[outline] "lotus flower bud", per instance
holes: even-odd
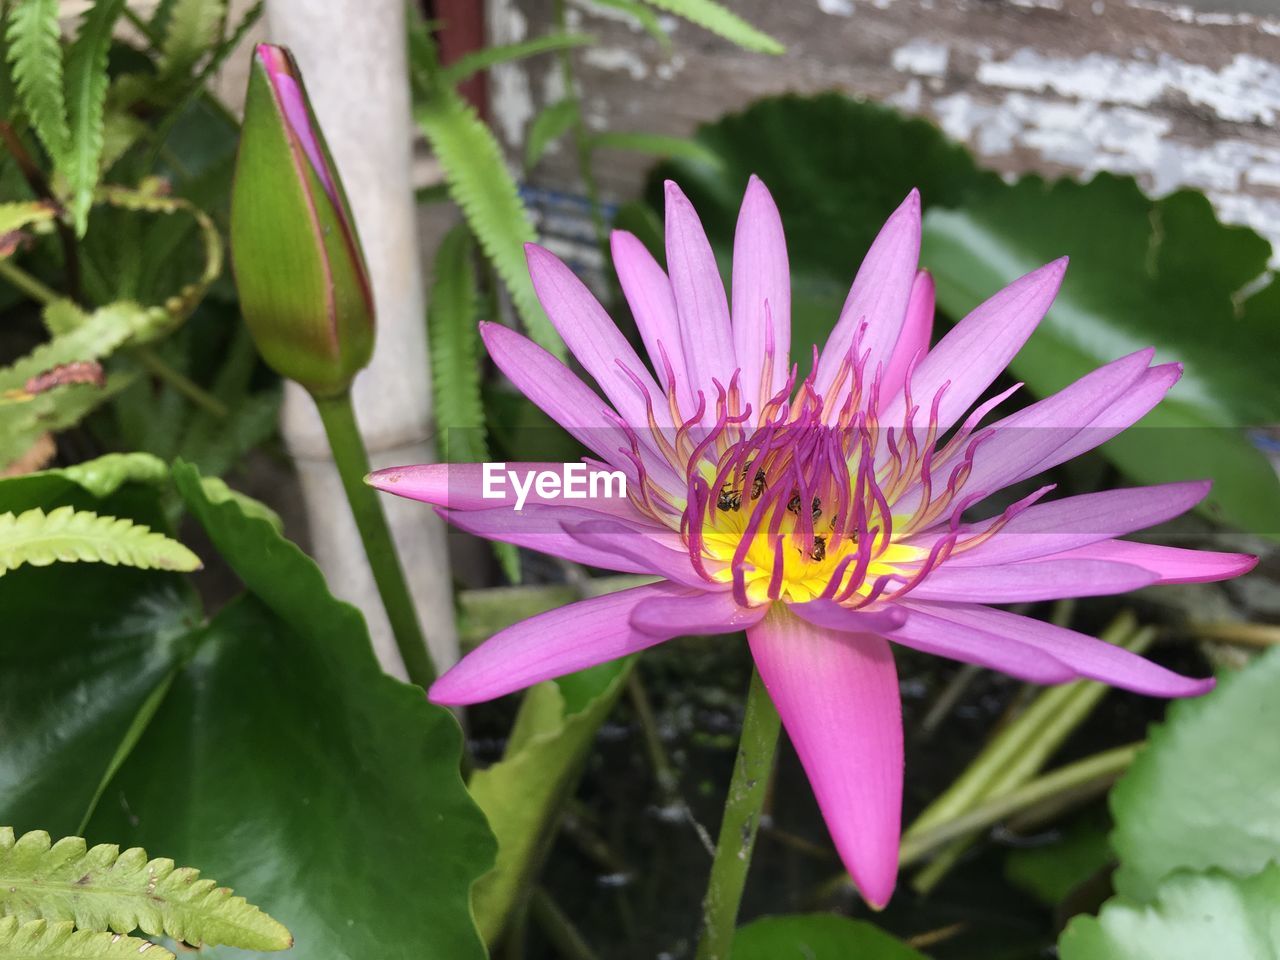
[[[374,341],[374,302],[363,253],[342,185],[307,97],[296,62],[285,48],[262,43],[256,48],[247,91],[243,125],[236,165],[231,214],[231,257],[245,320],[264,360],[282,376],[297,381],[318,397],[341,393],[371,358]]]

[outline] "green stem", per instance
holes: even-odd
[[[952,785],[928,807],[904,833],[909,841],[940,823],[961,816],[984,801],[1002,796],[1019,788],[1035,777],[1065,740],[1082,723],[1109,689],[1105,684],[1084,680],[1044,689],[1018,717],[999,732]],[[1154,639],[1154,628],[1139,626],[1132,613],[1125,611],[1103,633],[1100,639],[1139,653]],[[911,883],[918,892],[927,893],[939,883],[959,859],[972,838],[959,837],[918,873]]]
[[[0,275],[12,285],[37,302],[46,305],[61,298],[57,293],[30,274],[7,259],[0,259]]]
[[[698,960],[728,960],[732,947],[740,903],[752,855],[762,807],[773,766],[780,725],[780,718],[757,671],[753,670],[737,757],[729,788],[709,881],[703,905],[703,931],[696,956]]]
[[[543,887],[537,886],[532,890],[529,900],[529,911],[531,919],[536,923],[561,956],[567,960],[598,960],[597,956],[583,938],[577,929]]]
[[[676,789],[678,778],[663,745],[651,704],[638,669],[633,669],[627,679],[628,695],[640,726],[645,746],[660,791],[666,803],[681,802]]]
[[[54,222],[63,249],[68,295],[74,302],[83,303],[82,279],[79,259],[78,238],[62,216],[62,205],[54,194],[47,178],[27,150],[21,139],[8,122],[0,121],[0,137],[13,157],[33,193],[37,196],[54,204],[60,213]]]
[[[900,864],[904,866],[924,858],[933,851],[954,839],[990,826],[1016,813],[1022,812],[1045,801],[1081,791],[1105,788],[1132,763],[1142,744],[1136,743],[1095,754],[1030,781],[1012,792],[986,800],[964,813],[903,839],[900,852]]]
[[[132,355],[146,371],[173,388],[197,406],[219,419],[226,419],[231,413],[225,403],[173,367],[150,347],[138,347],[132,351]]]
[[[314,398],[324,426],[360,536],[400,654],[411,681],[426,690],[437,676],[381,503],[376,492],[363,481],[371,469],[357,423],[349,391],[334,396]]]

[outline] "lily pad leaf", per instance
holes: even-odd
[[[1152,898],[1162,878],[1180,868],[1203,870],[1216,867],[1247,876],[1280,859],[1280,712],[1280,649],[1272,649],[1239,673],[1223,677],[1215,690],[1204,697],[1173,702],[1165,723],[1151,732],[1148,744],[1109,795],[1115,826],[1110,841],[1122,864],[1115,877],[1116,891],[1137,902]]]
[[[1242,878],[1216,871],[1202,874],[1176,873],[1159,886],[1154,903],[1140,906],[1118,898],[1107,903],[1097,918],[1082,916],[1071,922],[1058,944],[1061,960],[1200,960],[1217,957],[1239,960],[1270,960],[1280,954],[1280,864],[1272,866],[1257,875]]]
[[[733,949],[733,960],[850,960],[926,960],[924,955],[870,923],[827,914],[767,917],[750,923],[736,933]]]

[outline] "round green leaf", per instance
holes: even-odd
[[[1273,648],[1240,673],[1224,677],[1215,691],[1204,697],[1179,701],[1171,706],[1166,723],[1152,731],[1148,744],[1109,796],[1115,825],[1110,841],[1122,863],[1114,882],[1119,893],[1138,901],[1152,898],[1161,879],[1181,867],[1199,870],[1216,867],[1244,875],[1256,872],[1269,862],[1280,859],[1280,651]]]
[[[199,618],[194,594],[179,575],[95,565],[71,567],[22,567],[0,578],[0,610],[4,610],[0,649],[0,822],[22,831],[43,828],[57,835],[76,834],[136,717],[146,711],[151,695],[165,684],[184,654],[184,638]],[[98,500],[67,478],[46,474],[0,481],[0,512],[64,506],[107,511],[164,529],[155,491],[131,485],[108,500]]]
[[[262,518],[248,517],[235,499],[214,503],[192,468],[179,464],[173,476],[189,507],[250,591],[202,627],[180,579],[170,574],[120,569],[21,568],[0,581],[6,629],[0,632],[0,730],[0,823],[76,834],[87,810],[97,807],[85,833],[90,840],[148,847],[219,878],[288,926],[303,957],[392,960],[480,960],[485,954],[470,913],[470,887],[494,862],[494,840],[459,775],[461,733],[451,712],[429,704],[420,690],[385,676],[378,667],[360,613],[330,596],[317,566]],[[87,492],[64,478],[47,475],[0,483],[0,510],[94,502]],[[108,502],[115,512],[149,521],[148,510],[127,511],[128,484]],[[258,955],[217,946],[201,953],[219,959]]]
[[[1105,445],[1103,450],[1126,474],[1142,484],[1212,478],[1215,485],[1203,508],[1213,516],[1252,532],[1280,535],[1280,487],[1272,467],[1240,428],[1280,420],[1280,391],[1277,387],[1280,323],[1261,301],[1243,312],[1237,298],[1266,270],[1270,245],[1250,229],[1221,225],[1204,195],[1185,190],[1153,202],[1130,179],[1103,174],[1084,184],[1064,180],[1048,183],[1034,176],[981,191],[956,208],[932,210],[926,217],[922,261],[934,272],[940,308],[959,318],[1012,279],[1066,253],[1072,260],[1061,290],[1045,320],[1011,364],[1011,371],[1037,395],[1048,395],[1110,360],[1149,346],[1157,347],[1156,362],[1181,362],[1185,375],[1158,408],[1138,425]]]
[[[249,588],[249,594],[224,609],[205,630],[198,649],[105,796],[90,830],[93,837],[147,846],[235,883],[236,889],[290,927],[300,955],[320,958],[377,957],[381,960],[463,960],[485,956],[470,913],[470,887],[493,863],[494,843],[483,817],[466,792],[459,773],[461,732],[451,712],[428,703],[420,690],[381,673],[359,611],[332,598],[316,565],[262,519],[246,516],[236,502],[209,502],[194,468],[179,463],[174,469],[175,484],[219,551]],[[211,958],[244,955],[219,948]]]
[[[1117,899],[1106,903],[1098,917],[1079,917],[1070,924],[1059,943],[1061,960],[1207,960],[1214,957],[1235,960],[1272,960],[1280,954],[1280,866],[1273,866],[1258,875],[1241,878],[1218,872],[1174,875],[1159,886],[1154,904],[1142,907]]]
[[[827,914],[768,917],[752,922],[737,932],[733,948],[733,960],[892,960],[925,960],[925,956],[870,923]]]

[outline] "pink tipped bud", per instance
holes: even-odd
[[[373,351],[375,310],[366,265],[341,181],[312,110],[296,63],[285,48],[261,43],[256,49],[246,97],[245,114],[236,166],[231,215],[231,257],[245,320],[264,359],[281,375],[299,382],[317,396],[341,392],[368,362]]]

